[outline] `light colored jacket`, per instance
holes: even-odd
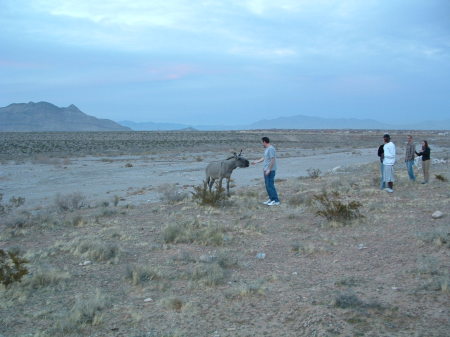
[[[396,156],[396,149],[394,143],[390,142],[384,145],[384,154],[383,165],[386,165],[391,166],[395,164]]]

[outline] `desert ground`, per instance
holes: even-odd
[[[212,336],[402,336],[445,337],[450,332],[450,310],[449,133],[428,131],[392,131],[391,135],[397,151],[395,192],[391,194],[379,189],[379,167],[376,152],[384,131],[257,130],[225,132],[27,133],[0,133],[0,250],[22,260],[26,272],[20,280],[4,284],[6,271],[14,270],[11,258],[0,256],[0,336]],[[205,167],[209,161],[220,160],[242,149],[244,156],[251,160],[261,157],[263,150],[259,140],[266,134],[276,147],[279,160],[276,184],[282,205],[270,207],[261,203],[266,199],[261,164],[233,171],[232,195],[209,203],[201,193]],[[403,162],[404,144],[408,133],[413,134],[418,149],[420,140],[427,139],[432,150],[431,182],[423,185],[420,168],[416,168],[417,182],[409,182]]]

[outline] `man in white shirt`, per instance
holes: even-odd
[[[395,144],[391,142],[389,134],[385,134],[383,137],[385,143],[383,147],[384,150],[383,167],[384,170],[383,175],[384,182],[386,183],[387,187],[385,190],[390,193],[394,192],[393,191],[394,173],[394,166],[396,158],[396,151]]]

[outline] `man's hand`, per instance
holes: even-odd
[[[270,170],[265,170],[264,173],[267,177],[270,173]]]

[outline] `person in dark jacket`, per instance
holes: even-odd
[[[430,160],[430,156],[431,150],[426,140],[425,139],[422,143],[422,151],[420,152],[415,151],[416,155],[422,157],[422,166],[424,178],[424,180],[421,184],[425,184],[429,182]]]

